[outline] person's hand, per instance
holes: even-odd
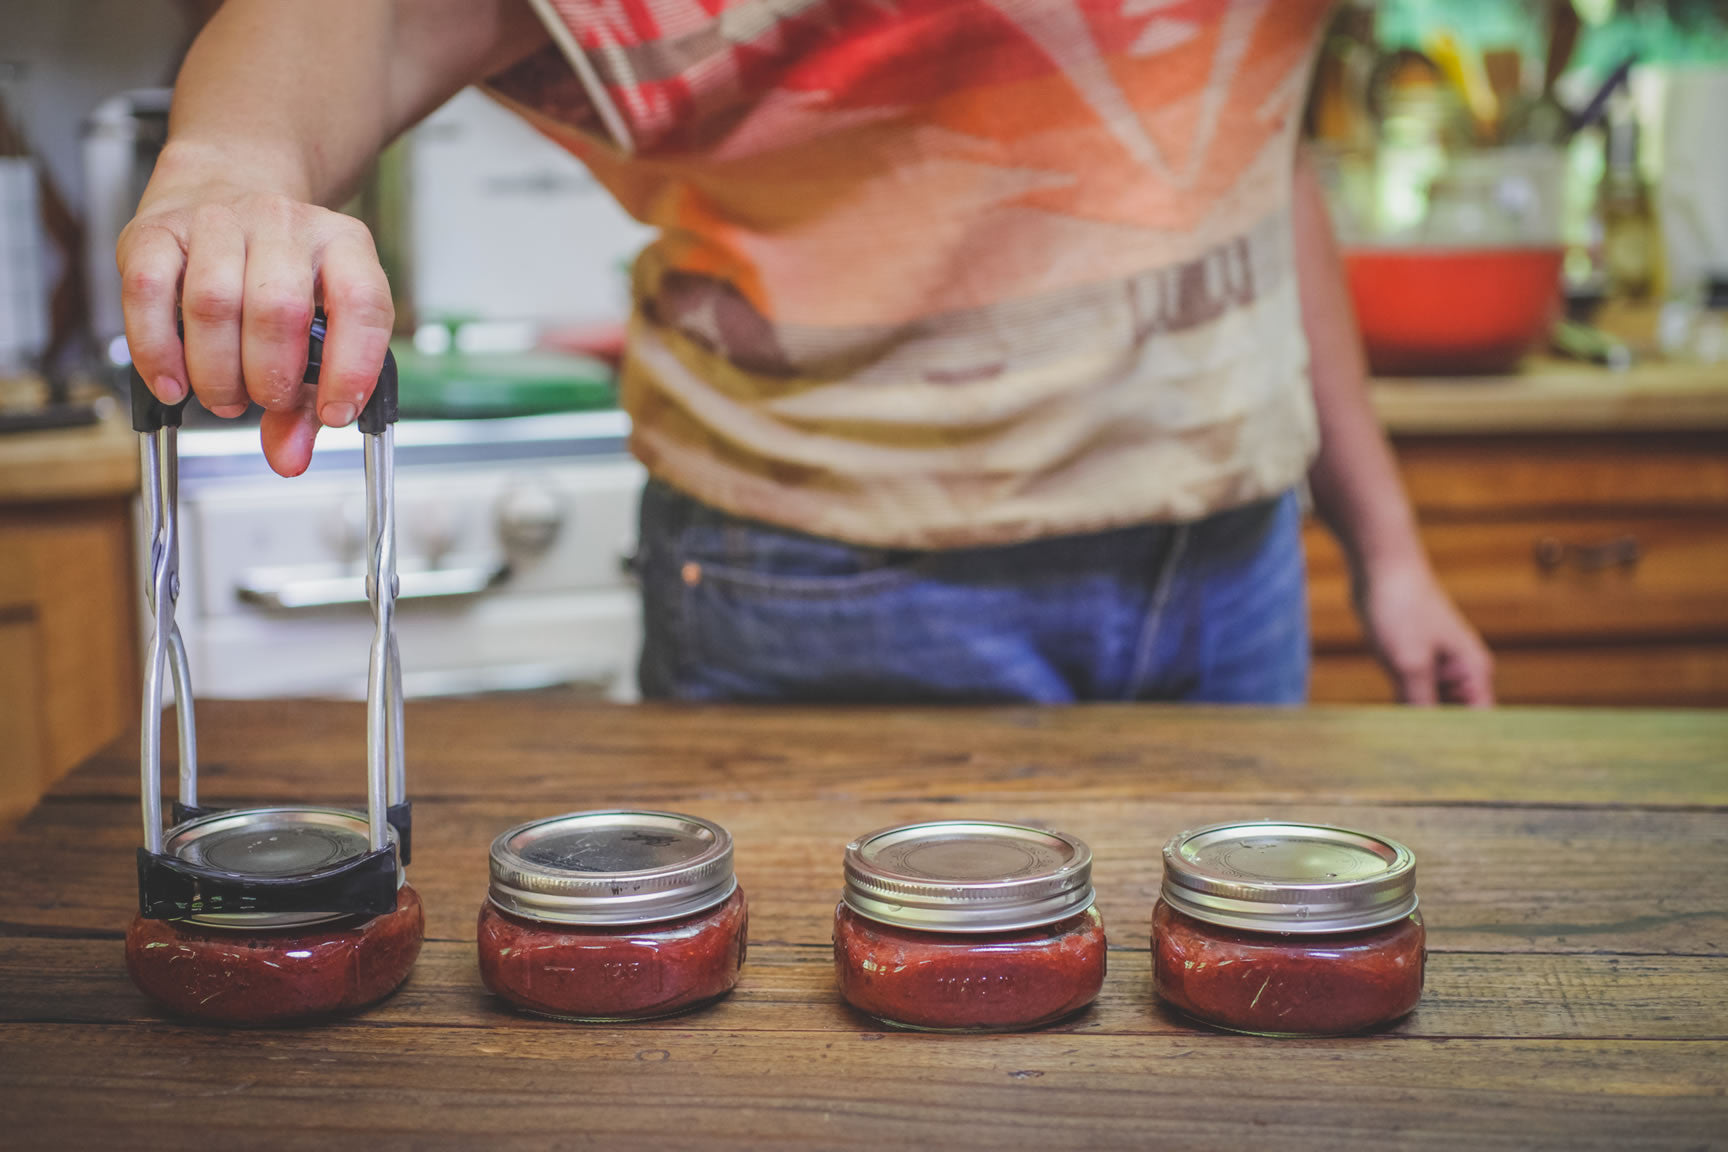
[[[370,395],[385,356],[394,320],[392,297],[368,230],[352,218],[235,180],[231,174],[247,166],[232,161],[187,163],[165,152],[136,218],[123,230],[116,251],[122,279],[126,335],[134,364],[151,390],[164,402],[176,403],[191,390],[205,407],[222,418],[241,415],[250,399],[265,408],[261,433],[265,455],[276,472],[291,477],[307,469],[318,427],[351,424]],[[328,332],[318,387],[303,385],[310,323],[317,305],[327,312]],[[177,315],[184,325],[184,341],[176,332]]]
[[[1460,614],[1426,562],[1412,562],[1365,572],[1356,589],[1357,609],[1375,654],[1392,679],[1401,702],[1423,706],[1446,702],[1485,708],[1494,705],[1493,658],[1480,636]]]

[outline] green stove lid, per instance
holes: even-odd
[[[410,341],[392,342],[398,368],[401,416],[412,418],[487,418],[608,409],[616,406],[615,374],[608,364],[594,358],[560,352],[478,353],[451,352],[431,355],[416,350]]]

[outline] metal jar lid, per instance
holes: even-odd
[[[888,924],[937,932],[992,932],[1017,930],[1056,922],[1084,911],[1094,902],[1090,848],[1070,835],[1029,827],[984,821],[943,821],[881,829],[849,843],[844,854],[844,903],[862,916]]]
[[[246,879],[282,879],[314,875],[366,855],[371,850],[367,816],[344,809],[302,806],[285,806],[256,809],[228,810],[191,819],[166,831],[163,854],[188,863]],[[293,927],[347,918],[349,913],[294,912],[290,913],[207,913],[187,918],[187,922],[208,926],[241,929]],[[388,833],[393,844],[397,835],[392,827]],[[398,868],[399,886],[406,874]]]
[[[608,810],[573,813],[523,824],[499,835],[490,848],[490,901],[505,911],[535,920],[588,925],[627,925],[664,921],[691,915],[726,901],[736,888],[731,837],[721,826],[691,816],[655,811]]]
[[[1201,920],[1235,929],[1285,933],[1322,933],[1361,930],[1397,921],[1417,909],[1415,856],[1407,847],[1383,838],[1334,826],[1265,821],[1216,824],[1176,835],[1165,847],[1162,898],[1173,908]]]

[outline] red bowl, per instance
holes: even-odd
[[[1564,251],[1557,247],[1475,249],[1402,247],[1353,249],[1345,252],[1346,277],[1372,372],[1384,375],[1476,374],[1506,371],[1548,335],[1560,309],[1560,274]]]

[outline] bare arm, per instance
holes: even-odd
[[[1315,174],[1306,159],[1299,156],[1295,178],[1294,225],[1303,322],[1310,350],[1310,372],[1323,443],[1308,477],[1318,513],[1340,541],[1351,567],[1357,609],[1377,656],[1392,677],[1402,700],[1423,705],[1446,700],[1482,706],[1493,704],[1492,659],[1476,633],[1458,613],[1431,570],[1387,440],[1372,409],[1367,390],[1367,372],[1326,207]]]
[[[177,82],[168,141],[136,215],[117,245],[128,341],[138,371],[162,400],[176,402],[190,389],[217,415],[239,415],[250,396],[265,408],[264,449],[276,471],[293,476],[307,467],[317,426],[349,424],[363,405],[382,362],[394,318],[389,289],[365,227],[321,206],[341,201],[385,144],[461,88],[528,54],[545,41],[545,32],[524,0],[228,0],[195,42]],[[330,316],[325,365],[315,397],[302,387],[308,325],[318,303]],[[177,309],[185,324],[184,343],[176,333]]]

